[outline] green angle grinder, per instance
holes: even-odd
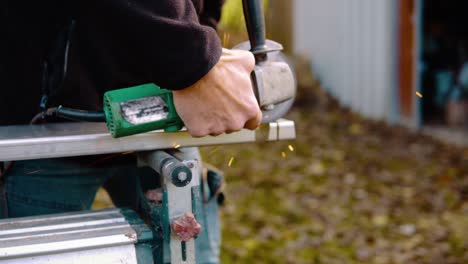
[[[274,121],[283,116],[292,106],[296,92],[296,83],[293,71],[281,51],[283,49],[282,45],[270,40],[266,40],[264,16],[262,0],[243,0],[243,9],[250,41],[239,44],[234,49],[250,50],[254,54],[256,61],[256,65],[251,77],[254,91],[263,115],[262,124]],[[145,84],[128,88],[109,91],[104,94],[104,110],[107,126],[113,137],[120,137],[162,129],[167,132],[179,131],[184,125],[175,108],[171,91],[161,88],[154,84]],[[67,119],[62,107],[62,111],[56,114]]]

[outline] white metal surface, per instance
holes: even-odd
[[[295,139],[296,137],[295,129],[291,129],[295,127],[294,121],[291,121],[282,119],[274,125],[270,124],[270,130],[274,130],[275,127],[277,131],[276,134],[277,140],[286,140]]]
[[[14,219],[5,219],[0,221],[0,263],[9,263],[16,259],[24,259],[45,261],[47,258],[42,256],[67,253],[80,255],[85,253],[78,252],[102,248],[107,248],[116,246],[129,245],[133,248],[138,239],[135,231],[125,220],[124,216],[116,209],[97,212],[73,213],[69,213],[36,217],[29,217]]]
[[[76,233],[77,240],[69,240],[46,243],[37,242],[36,244],[24,245],[7,246],[2,248],[2,255],[0,255],[0,261],[26,256],[46,255],[67,252],[73,252],[84,251],[89,249],[125,245],[131,245],[135,244],[133,240],[132,242],[128,237],[123,234],[109,235],[104,236],[90,237],[93,235],[100,235],[95,233],[89,234],[88,238],[81,239]]]
[[[123,245],[109,248],[100,248],[76,252],[68,252],[43,256],[36,256],[5,260],[4,261],[0,260],[0,263],[17,264],[72,264],[94,263],[105,264],[137,264],[135,248],[133,245]]]
[[[395,75],[397,54],[396,50],[397,36],[395,29],[397,25],[397,17],[396,12],[397,0],[294,0],[294,35],[295,51],[310,56],[313,69],[325,88],[343,104],[358,112],[370,118],[391,120],[395,97],[397,88]]]
[[[71,231],[75,228],[84,227],[94,227],[98,226],[111,227],[121,225],[128,226],[124,217],[120,213],[118,209],[114,209],[110,210],[99,211],[82,214],[84,213],[71,213],[37,217],[26,217],[13,220],[9,219],[0,220],[0,244],[4,241],[12,239],[12,235],[16,239],[22,236],[27,236],[32,237],[28,233],[38,234],[61,230],[61,231],[66,230]]]
[[[140,151],[172,148],[175,146],[184,147],[252,142],[261,140],[272,141],[280,140],[279,133],[282,135],[281,140],[294,139],[295,135],[295,127],[293,122],[282,119],[262,126],[264,127],[255,131],[245,130],[215,137],[193,138],[186,132],[166,133],[158,131],[115,139],[111,137],[104,123],[78,123],[56,124],[29,126],[10,126],[0,127],[0,160],[23,160],[44,158],[65,157],[133,151]]]

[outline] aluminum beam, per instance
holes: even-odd
[[[67,157],[135,151],[143,151],[181,147],[220,145],[261,141],[273,141],[295,139],[295,125],[293,121],[282,119],[265,125],[255,131],[245,130],[229,134],[225,134],[215,137],[192,138],[186,131],[167,133],[157,131],[115,139],[108,133],[104,123],[67,123],[40,125],[8,126],[0,127],[0,161],[26,160],[48,158]]]

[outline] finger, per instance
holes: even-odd
[[[207,136],[209,134],[206,131],[198,129],[192,129],[186,125],[187,131],[191,136],[195,138],[199,138]]]
[[[242,129],[230,129],[228,130],[224,133],[229,134],[240,131]]]
[[[248,72],[252,72],[254,70],[255,66],[255,59],[254,55],[250,52],[246,52],[245,57],[246,57],[245,61],[246,59],[246,65]]]
[[[208,135],[215,137],[220,135],[223,133],[211,133]]]
[[[262,117],[262,112],[260,111],[258,111],[256,117],[249,120],[245,123],[244,127],[251,130],[256,130],[254,129],[258,128],[261,123]]]
[[[242,64],[248,72],[252,72],[255,66],[255,58],[253,54],[249,51],[241,50],[232,50],[232,51],[235,55],[236,58],[242,62]]]
[[[222,125],[217,125],[219,126],[213,127],[210,129],[209,130],[209,135],[212,136],[218,136],[224,133],[226,129],[224,129]]]

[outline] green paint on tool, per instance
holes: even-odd
[[[173,101],[173,93],[169,90],[163,89],[154,84],[145,84],[128,88],[109,91],[104,94],[104,110],[108,129],[113,137],[121,137],[162,129],[166,132],[174,132],[180,130],[184,125],[177,113]]]

